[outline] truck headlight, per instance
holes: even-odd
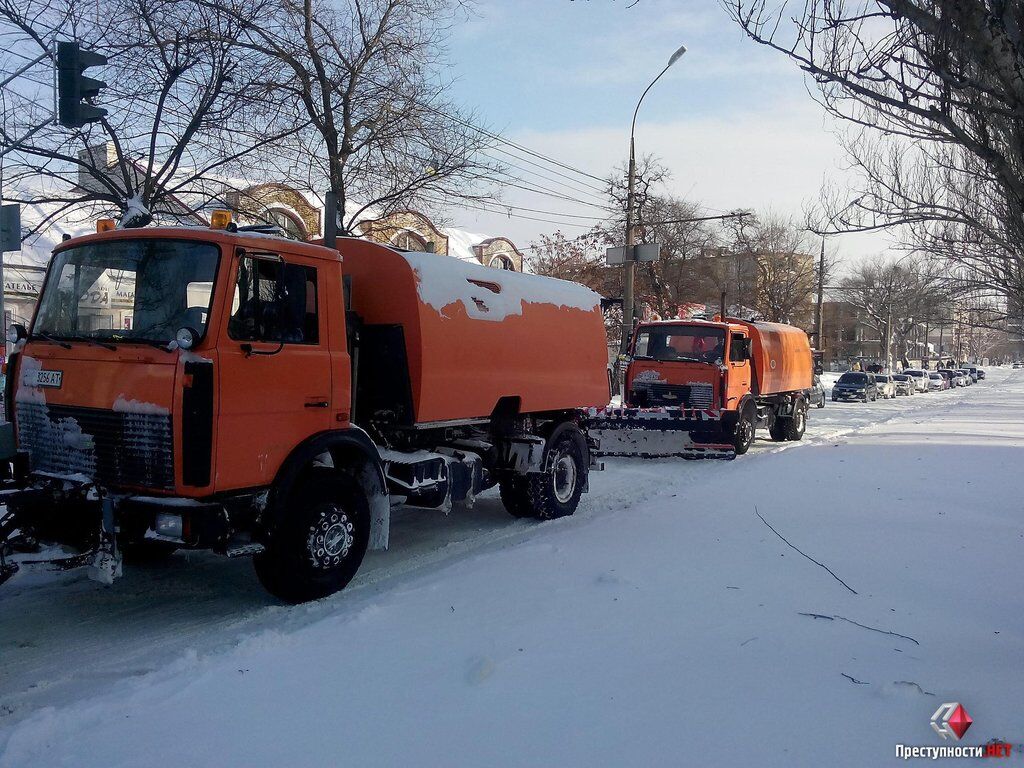
[[[197,343],[199,336],[198,332],[193,327],[185,326],[177,330],[175,338],[178,348],[188,350],[192,348]]]
[[[157,513],[155,517],[154,526],[154,531],[161,536],[174,539],[182,540],[184,528],[182,516],[177,514],[163,513]]]

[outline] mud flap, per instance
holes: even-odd
[[[591,453],[599,457],[618,457],[708,459],[732,460],[736,457],[735,447],[728,443],[694,439],[696,435],[710,435],[720,431],[720,415],[715,412],[674,408],[609,408],[587,409],[582,420],[588,436],[599,444]]]
[[[90,559],[88,572],[89,578],[100,583],[108,585],[123,574],[122,565],[122,556],[117,546],[115,532],[114,509],[114,502],[108,498],[103,498],[100,502],[102,506],[102,526],[100,534],[100,543]]]

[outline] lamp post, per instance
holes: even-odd
[[[686,46],[680,46],[672,55],[664,68],[644,90],[637,104],[632,120],[630,138],[627,191],[626,230],[626,251],[623,300],[623,320],[620,353],[626,353],[636,316],[635,295],[635,260],[633,249],[635,244],[634,217],[636,172],[635,151],[635,129],[638,112],[643,101],[647,94],[659,80],[686,52]]]

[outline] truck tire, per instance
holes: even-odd
[[[367,500],[352,480],[331,470],[308,472],[296,481],[291,497],[284,501],[286,508],[264,551],[254,557],[254,566],[259,579],[268,592],[285,602],[298,603],[321,598],[343,589],[355,575],[367,550],[370,531],[370,512]]]
[[[534,516],[529,500],[527,490],[527,478],[520,476],[513,476],[507,479],[499,481],[499,492],[502,503],[512,516],[518,518],[530,518]]]
[[[807,406],[803,403],[797,403],[793,416],[786,418],[784,424],[785,430],[784,439],[788,441],[800,441],[805,434],[806,426]]]
[[[737,421],[732,441],[737,455],[742,455],[746,453],[754,442],[756,429],[752,409],[747,408],[742,411]]]
[[[549,447],[545,472],[525,476],[526,500],[531,515],[539,520],[550,520],[574,514],[586,483],[588,467],[584,454],[580,447],[580,436],[574,428],[562,432]]]
[[[769,434],[772,440],[778,442],[787,440],[789,417],[776,416],[772,420],[769,426]]]

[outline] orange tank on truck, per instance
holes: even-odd
[[[394,377],[408,371],[409,410],[404,418],[419,424],[490,416],[501,403],[515,401],[519,413],[556,411],[608,402],[607,349],[598,295],[575,283],[468,264],[452,257],[423,252],[398,252],[356,239],[342,244],[345,272],[351,279],[351,309],[360,319],[363,334],[392,334],[400,327],[406,343],[393,350],[389,344],[368,344],[375,369],[359,375]],[[382,381],[372,385],[360,381],[356,407],[370,418],[375,411],[395,407],[392,395],[379,402]],[[407,355],[378,360],[377,350],[403,351]],[[361,368],[369,367],[366,357],[360,361]]]
[[[730,445],[737,455],[748,451],[759,429],[766,429],[773,440],[801,440],[806,425],[807,391],[812,385],[812,358],[806,332],[789,325],[716,318],[712,321],[680,320],[642,323],[635,330],[627,357],[624,394],[624,405],[640,409],[671,409],[672,421],[648,422],[678,431],[686,430],[696,445]]]
[[[55,251],[31,328],[12,327],[15,352],[8,363],[7,424],[0,428],[0,445],[14,446],[1,465],[9,504],[0,515],[0,582],[18,570],[8,556],[15,539],[60,542],[79,551],[50,563],[60,567],[88,565],[99,579],[119,575],[123,556],[152,558],[181,549],[209,549],[233,557],[251,555],[265,588],[288,602],[316,598],[340,589],[353,577],[367,549],[387,547],[390,510],[396,504],[448,510],[494,485],[513,516],[546,519],[572,514],[586,488],[595,445],[586,433],[579,409],[609,402],[604,324],[598,295],[578,284],[490,268],[431,253],[409,253],[351,238],[329,248],[235,226],[220,212],[212,228],[117,229],[62,242]]]

